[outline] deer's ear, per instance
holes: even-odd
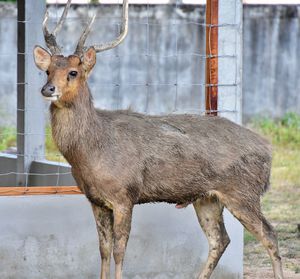
[[[94,48],[95,47],[90,47],[85,53],[84,51],[83,57],[83,61],[84,67],[87,73],[87,74],[91,71],[94,66],[96,62],[96,52]]]
[[[51,55],[48,51],[43,48],[39,46],[35,46],[34,51],[34,60],[36,65],[40,70],[45,71],[47,70],[51,62]]]

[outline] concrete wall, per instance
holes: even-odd
[[[131,8],[130,34],[125,43],[117,49],[99,55],[97,67],[91,77],[91,86],[94,93],[96,105],[109,109],[124,108],[131,105],[134,110],[155,114],[186,111],[199,113],[203,109],[204,87],[204,46],[203,7],[199,8],[183,7],[175,10],[169,6],[152,7],[147,14],[143,6]],[[95,278],[100,269],[95,226],[88,203],[83,196],[61,197],[40,197],[0,198],[0,279],[65,278]],[[139,206],[135,208],[132,232],[125,262],[125,279],[146,279],[187,279],[194,278],[199,268],[205,261],[208,249],[206,240],[201,231],[191,206],[185,210],[177,210],[172,206],[160,204]],[[223,257],[213,278],[218,279],[233,279],[242,278],[243,231],[241,225],[230,215],[226,213],[225,220],[232,242]],[[220,30],[220,40],[231,44],[222,49],[223,55],[232,50],[235,59],[241,59],[240,42],[239,37],[241,18],[241,9],[240,2],[233,0],[222,0],[220,7],[220,15],[231,17],[236,16],[233,21],[234,28]],[[121,10],[107,6],[101,10],[95,30],[90,38],[90,43],[112,39],[116,36],[117,25],[113,24]],[[69,53],[73,48],[69,34],[77,34],[82,25],[78,17],[85,21],[86,8],[72,9],[69,21],[61,36],[61,42],[65,47],[64,52]],[[240,100],[241,88],[233,87],[233,91],[225,89],[221,92],[229,97],[221,100],[222,108],[235,110],[233,120],[239,121],[240,106],[236,102]],[[239,84],[241,79],[240,64],[233,60],[228,66],[228,72],[223,75],[223,83],[231,83],[233,76]],[[225,60],[218,65],[225,71]],[[32,20],[27,24],[41,24]],[[52,6],[51,13],[57,13]],[[39,74],[35,68],[33,74]]]
[[[246,120],[258,114],[263,114],[275,117],[281,117],[285,112],[292,111],[300,113],[300,82],[299,78],[300,52],[300,6],[290,6],[253,6],[244,8],[244,67],[243,114]]]
[[[17,103],[17,10],[15,5],[11,4],[5,4],[1,3],[0,6],[0,75],[0,126],[7,125],[16,125]]]
[[[147,32],[147,11],[146,6],[132,6],[130,10],[130,28],[129,37],[119,49],[98,55],[98,63],[90,82],[95,98],[96,105],[105,108],[117,108],[130,106],[136,110],[152,113],[160,113],[165,110],[171,112],[175,110],[196,112],[203,109],[204,92],[202,86],[193,84],[202,84],[204,80],[204,59],[190,53],[204,54],[204,31],[202,27],[190,22],[204,22],[204,7],[197,7],[189,6],[175,11],[168,6],[150,6],[149,20],[151,24]],[[243,86],[243,118],[246,120],[258,114],[267,114],[274,117],[282,116],[285,112],[290,111],[300,112],[300,85],[298,76],[300,33],[299,6],[251,6],[244,7],[244,58],[243,69],[244,73]],[[7,124],[14,124],[16,119],[16,10],[12,4],[0,4],[0,115],[0,126]],[[99,16],[89,42],[97,42],[113,38],[117,30],[116,24],[111,25],[112,21],[117,24],[120,10],[106,6],[97,12]],[[73,51],[74,43],[83,27],[81,23],[85,20],[86,9],[82,8],[72,11],[66,27],[63,31],[60,41],[64,44],[66,53]],[[162,84],[158,86],[143,86],[147,81]],[[177,58],[171,56],[176,53],[176,35],[178,40],[177,49],[180,54]],[[174,19],[181,23],[177,27],[169,22]],[[149,45],[147,45],[146,36],[148,31],[150,36]],[[154,24],[159,22],[165,22],[161,26]],[[52,8],[52,15],[56,14],[56,10]],[[152,56],[146,56],[147,50]],[[177,93],[177,105],[174,99]],[[176,79],[179,86],[175,87]],[[79,17],[82,21],[74,20]],[[124,92],[131,92],[127,96]],[[119,57],[114,56],[118,53]]]
[[[68,278],[79,279],[97,279],[100,269],[100,261],[97,234],[92,212],[89,204],[84,196],[36,196],[34,197],[0,197],[0,279],[7,279],[64,279]],[[136,206],[134,210],[132,230],[124,265],[124,279],[187,279],[196,278],[196,274],[206,258],[208,248],[206,239],[202,233],[192,206],[182,210],[177,209],[173,206],[161,204]],[[215,279],[242,279],[242,250],[243,234],[240,224],[232,224],[236,222],[231,215],[225,212],[225,223],[231,239],[231,243],[224,254],[213,277]]]
[[[104,109],[131,108],[136,111],[155,114],[187,111],[197,113],[204,110],[204,94],[205,60],[202,56],[205,52],[205,28],[197,23],[204,23],[204,16],[205,12],[203,7],[174,8],[168,5],[150,6],[148,11],[146,5],[130,7],[130,31],[124,43],[116,49],[107,52],[99,53],[97,57],[98,61],[89,82],[95,101],[95,105]],[[14,88],[7,87],[16,84],[16,68],[14,63],[16,54],[15,38],[16,34],[15,26],[13,25],[5,41],[1,40],[0,44],[3,50],[0,54],[1,58],[5,59],[6,67],[0,64],[0,82],[6,86],[0,89],[0,96],[4,96],[3,103],[8,104],[11,109],[7,112],[7,105],[0,107],[4,115],[9,114],[11,117],[0,119],[0,127],[4,123],[14,123],[16,107],[13,103],[15,99],[5,102],[11,95],[15,95]],[[98,14],[93,30],[88,38],[88,44],[104,42],[114,39],[118,33],[118,27],[121,9],[114,5],[106,5],[98,9],[92,6],[89,10],[89,15]],[[78,38],[87,20],[87,8],[75,6],[69,13],[69,18],[58,39],[59,43],[64,46],[64,54],[73,53]],[[10,19],[16,11],[10,7],[6,14],[2,14],[0,21],[5,28],[8,23],[6,16]],[[62,10],[62,5],[57,8],[51,5],[50,14],[54,20]],[[31,24],[41,24],[33,21],[28,21],[28,29]],[[38,74],[37,70],[33,68],[33,74]],[[9,68],[9,74],[3,75],[1,73],[7,72]],[[9,55],[1,56],[2,52]]]

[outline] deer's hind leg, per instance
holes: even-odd
[[[225,228],[223,218],[223,206],[218,202],[216,198],[210,197],[211,198],[199,199],[193,203],[199,222],[208,240],[209,246],[209,252],[207,260],[203,269],[198,278],[199,279],[208,279],[211,275],[217,264],[220,258],[228,245],[230,240]]]
[[[218,196],[221,201],[226,207],[243,225],[247,230],[251,233],[260,241],[267,251],[271,259],[274,273],[275,279],[284,279],[283,275],[281,259],[279,253],[276,233],[270,223],[266,220],[261,211],[260,206],[260,196],[252,196],[250,197],[239,194],[235,195],[231,193],[230,197],[225,194]]]
[[[97,205],[92,204],[93,211],[96,222],[97,229],[99,237],[99,244],[101,259],[101,272],[100,279],[110,279],[110,265],[112,252],[113,240],[113,211],[105,207],[95,206]]]

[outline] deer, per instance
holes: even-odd
[[[62,15],[54,30],[50,32],[47,27],[48,13],[46,12],[42,29],[48,50],[40,46],[35,46],[33,53],[36,66],[47,74],[47,81],[41,90],[42,96],[50,102],[50,114],[53,139],[60,151],[71,166],[71,172],[78,186],[90,203],[95,219],[98,234],[101,259],[100,279],[110,279],[110,264],[113,256],[115,264],[115,279],[122,279],[123,262],[131,227],[133,207],[138,204],[164,202],[176,205],[176,208],[183,208],[191,204],[209,244],[207,260],[197,279],[209,279],[212,273],[230,241],[224,225],[223,214],[224,206],[238,219],[244,227],[258,239],[268,252],[272,263],[275,279],[283,279],[282,265],[278,247],[276,232],[261,211],[260,198],[268,190],[272,157],[271,145],[268,141],[253,131],[219,116],[188,114],[173,114],[158,116],[137,113],[130,110],[116,110],[112,111],[95,109],[87,81],[96,62],[96,53],[117,47],[125,38],[128,32],[128,0],[123,0],[122,24],[119,36],[114,41],[86,47],[85,42],[91,29],[95,16],[88,23],[79,39],[75,52],[68,56],[64,56],[56,40],[57,35],[65,21],[71,2],[68,0]]]

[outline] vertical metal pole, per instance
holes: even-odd
[[[44,127],[45,123],[44,116],[44,104],[39,92],[39,88],[42,83],[41,78],[34,64],[32,52],[34,45],[43,42],[41,29],[45,6],[45,1],[27,0],[17,1],[18,13],[18,54],[17,81],[18,85],[17,90],[17,146],[18,150],[17,169],[17,179],[16,184],[20,186],[27,185],[27,174],[30,169],[31,161],[38,159],[42,159],[44,155]]]
[[[210,115],[217,115],[218,105],[218,52],[218,18],[219,4],[219,0],[207,0],[206,5],[206,67],[206,113]]]
[[[18,43],[17,41],[18,46],[17,67],[17,148],[18,152],[17,167],[17,173],[24,173],[25,171],[24,159],[21,155],[25,153],[25,145],[24,132],[25,134],[24,113],[23,109],[26,107],[24,106],[25,100],[25,43],[25,24],[26,19],[25,14],[25,1],[17,1],[18,15],[17,20],[18,18]],[[24,179],[22,175],[17,175],[17,185],[24,185],[23,180]]]

